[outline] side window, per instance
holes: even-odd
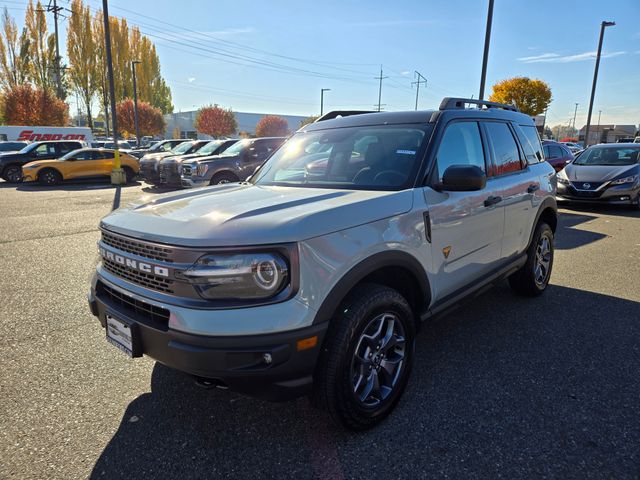
[[[63,142],[58,144],[60,154],[63,155],[72,151],[73,150],[80,148],[79,144]]]
[[[56,153],[55,144],[47,143],[38,146],[35,150],[35,155],[38,157],[47,157],[51,156],[52,157],[56,155]]]
[[[520,160],[519,150],[517,144],[509,127],[506,123],[496,122],[484,122],[489,136],[493,157],[495,164],[495,169],[496,175],[500,175],[515,172],[522,169],[522,164]]]
[[[437,163],[439,180],[442,181],[443,174],[448,167],[454,165],[473,165],[477,166],[486,172],[484,155],[478,122],[456,122],[448,125],[441,140],[436,159]]]
[[[524,134],[528,139],[530,144],[534,150],[536,156],[538,160],[536,161],[543,161],[544,159],[542,155],[542,147],[538,133],[537,129],[533,126],[529,125],[522,125],[521,128]],[[527,162],[531,164],[532,163],[529,159],[527,153]]]
[[[105,158],[103,152],[93,150],[95,151],[89,151],[91,160],[100,160],[104,158]]]
[[[562,148],[556,145],[551,145],[549,146],[550,158],[560,158],[564,156],[564,153]]]
[[[545,146],[543,146],[544,153],[544,157],[547,159],[551,157],[550,156],[549,148],[546,144]]]
[[[540,161],[538,156],[536,153],[536,147],[533,146],[532,142],[526,135],[521,127],[517,125],[514,125],[514,129],[515,131],[521,146],[524,152],[525,158],[528,164],[534,164]],[[535,142],[539,144],[539,142],[536,138]]]

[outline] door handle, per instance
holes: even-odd
[[[540,187],[539,184],[532,184],[528,186],[527,191],[529,193],[533,193],[538,190],[539,190]]]
[[[484,202],[484,206],[487,207],[493,206],[494,205],[502,201],[502,197],[500,196],[489,196]]]

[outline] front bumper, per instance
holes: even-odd
[[[154,309],[155,315],[145,315],[144,307],[138,308],[140,301],[127,296],[126,292],[98,279],[88,296],[90,311],[97,317],[104,329],[107,314],[136,325],[141,352],[167,366],[201,378],[212,380],[214,384],[254,397],[272,401],[283,401],[310,393],[316,363],[328,323],[324,323],[284,332],[233,336],[212,336],[187,333],[171,328],[169,324],[162,321],[163,309]],[[297,341],[317,337],[315,345],[311,348],[299,350]],[[256,314],[255,309],[243,309],[249,314]],[[216,317],[216,311],[210,311],[209,316]],[[131,299],[135,303],[127,303]]]
[[[622,205],[632,205],[636,203],[640,194],[640,184],[628,185],[623,184],[614,186],[605,187],[599,190],[590,191],[577,189],[572,185],[563,184],[558,181],[557,188],[557,195],[560,200],[569,201],[579,203],[617,204]]]
[[[141,164],[139,174],[144,181],[151,184],[156,185],[160,185],[160,175],[157,169],[153,165],[149,165]]]

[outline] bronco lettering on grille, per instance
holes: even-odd
[[[150,264],[145,262],[137,261],[109,251],[100,246],[99,250],[102,257],[119,264],[127,268],[163,277],[169,277],[169,270],[168,268]]]

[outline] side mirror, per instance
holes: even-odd
[[[440,188],[445,191],[475,191],[482,190],[486,184],[486,174],[478,166],[468,165],[452,165],[445,170]]]

